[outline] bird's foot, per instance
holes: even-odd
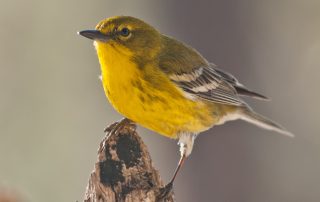
[[[157,197],[157,200],[163,200],[169,196],[173,191],[173,182],[168,183],[166,186],[165,186],[162,188],[160,188],[159,193]]]
[[[124,127],[129,127],[134,130],[135,130],[136,126],[132,121],[126,118],[124,118],[119,121],[113,123],[105,128],[104,131],[106,134],[102,141],[100,145],[99,151],[100,151],[105,148],[105,144],[104,146],[105,140],[107,140],[110,136],[114,135],[118,135],[122,129],[126,128]]]
[[[133,125],[133,122],[130,120],[126,118],[123,118],[123,119],[112,124],[106,127],[104,130],[105,133],[116,134],[118,134],[122,129],[128,125]]]

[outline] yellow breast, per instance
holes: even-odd
[[[155,131],[161,134],[176,139],[179,132],[184,132],[197,133],[207,129],[215,123],[219,119],[212,114],[212,104],[208,108],[208,103],[200,101],[196,102],[185,97],[181,90],[176,87],[162,72],[152,64],[148,64],[143,67],[139,67],[131,58],[131,53],[125,49],[119,47],[115,48],[112,44],[104,44],[99,42],[95,44],[100,62],[102,74],[102,80],[105,93],[113,107],[121,114],[145,127]]]

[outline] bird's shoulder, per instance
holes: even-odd
[[[167,74],[180,74],[184,73],[193,72],[197,67],[201,67],[208,66],[209,63],[207,61],[199,52],[190,46],[169,36],[162,35],[162,42],[163,46],[158,56],[158,64],[160,69]]]

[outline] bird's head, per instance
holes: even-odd
[[[81,31],[77,33],[87,38],[94,40],[96,48],[101,49],[107,53],[109,51],[116,51],[120,53],[137,57],[149,58],[155,56],[157,52],[161,47],[161,34],[155,29],[151,26],[139,19],[133,17],[127,16],[117,16],[115,17],[108,18],[99,22],[95,30],[87,30]]]

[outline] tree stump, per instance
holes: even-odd
[[[145,201],[151,202],[153,201],[174,202],[174,196],[173,191],[164,198],[159,199],[161,189],[164,185],[157,170],[153,167],[151,158],[146,146],[136,131],[136,125],[127,119],[125,119],[120,122],[115,123],[107,127],[105,131],[106,135],[100,144],[98,151],[98,160],[95,164],[94,169],[90,176],[85,195],[84,202],[100,202],[104,201],[113,202],[138,202]]]

